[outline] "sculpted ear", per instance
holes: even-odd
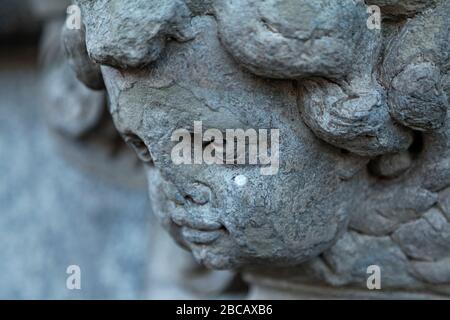
[[[450,66],[448,62],[450,49],[450,1],[444,1],[433,9],[418,15],[413,19],[408,20],[395,41],[391,41],[387,47],[382,70],[383,85],[388,89],[390,112],[394,119],[405,126],[415,130],[428,132],[440,129],[445,126],[447,111],[449,107],[447,94]]]
[[[393,35],[387,46],[382,50],[373,50],[375,55],[364,58],[365,64],[355,62],[353,70],[344,78],[330,80],[324,79],[311,79],[301,82],[299,86],[300,95],[299,104],[304,121],[317,136],[329,143],[358,155],[372,157],[397,154],[406,151],[413,141],[413,131],[435,132],[445,128],[449,106],[448,99],[449,77],[448,52],[450,52],[450,21],[448,17],[450,13],[450,1],[435,1],[435,6],[407,21],[397,35]],[[383,158],[374,169],[382,176],[395,176],[408,167],[410,159],[400,156]],[[394,1],[398,4],[412,6],[418,8],[426,2],[417,1]],[[380,56],[384,56],[380,76],[373,76],[378,73],[375,67]],[[386,163],[398,162],[398,167],[386,167]],[[371,1],[371,3],[387,4],[392,1]]]
[[[411,131],[393,122],[390,116],[388,107],[382,90],[373,85],[350,87],[323,79],[305,81],[299,84],[299,106],[303,119],[310,129],[321,139],[337,147],[361,156],[372,157],[390,153],[395,153],[407,149],[411,144],[413,140]]]
[[[105,88],[101,71],[100,66],[91,60],[88,54],[86,46],[85,33],[86,32],[83,24],[80,29],[68,29],[66,25],[64,25],[62,33],[62,40],[68,62],[71,67],[74,71],[78,79],[89,88],[95,90],[102,90]]]

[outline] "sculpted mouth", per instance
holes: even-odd
[[[224,226],[214,217],[217,216],[210,208],[205,206],[202,207],[190,205],[193,203],[198,203],[194,201],[190,201],[187,203],[183,203],[183,206],[178,206],[171,211],[170,216],[172,223],[178,226],[182,237],[187,242],[193,244],[201,244],[203,245],[212,243],[227,232]],[[184,199],[189,198],[189,196],[185,196]]]
[[[213,231],[225,228],[220,222],[211,219],[207,219],[198,216],[198,212],[195,216],[191,211],[182,210],[184,211],[174,212],[171,214],[171,218],[172,222],[180,227],[187,227],[191,229],[203,231]]]
[[[198,216],[192,216],[189,218],[185,211],[183,214],[173,214],[171,217],[172,222],[180,228],[182,238],[189,243],[194,244],[210,244],[217,240],[221,236],[225,234],[227,230],[225,228],[222,223],[208,219],[202,218]]]
[[[225,230],[223,227],[215,230],[204,230],[194,229],[184,226],[181,229],[181,233],[183,238],[188,242],[195,244],[210,244],[217,240],[219,237],[223,235]]]

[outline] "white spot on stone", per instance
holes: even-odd
[[[248,181],[247,177],[243,175],[239,175],[234,178],[234,180],[235,184],[240,187],[242,187],[246,185]]]

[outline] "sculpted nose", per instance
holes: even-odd
[[[190,11],[182,0],[133,0],[138,3],[140,10],[129,10],[127,1],[113,1],[107,2],[101,1],[81,2],[84,23],[86,27],[86,43],[88,52],[91,59],[100,64],[121,68],[137,68],[145,66],[158,58],[165,46],[166,40],[172,38],[179,41],[185,41],[191,38],[190,23]],[[105,19],[105,11],[109,13]]]
[[[195,229],[206,230],[217,230],[224,227],[218,220],[216,216],[210,211],[210,206],[204,206],[212,201],[212,189],[203,183],[194,183],[188,186],[187,194],[185,192],[183,204],[187,210],[176,210],[171,213],[171,218],[176,225],[185,226]]]
[[[196,204],[200,205],[204,205],[211,201],[211,189],[207,186],[203,184],[197,183],[195,183],[191,185],[187,191],[187,193],[184,197],[186,201]]]

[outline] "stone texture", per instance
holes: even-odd
[[[399,153],[384,155],[377,158],[372,161],[369,165],[370,170],[376,175],[380,177],[387,178],[395,178],[400,176],[406,172],[411,166],[413,161],[410,152],[399,152]]]
[[[407,257],[399,247],[397,247],[390,237],[386,236],[382,237],[373,237],[362,235],[352,232],[347,232],[329,251],[325,252],[321,258],[310,262],[315,265],[313,269],[315,272],[319,272],[320,276],[327,282],[337,286],[348,285],[350,284],[362,289],[366,288],[367,272],[367,268],[372,265],[376,265],[380,267],[383,275],[382,281],[394,287],[411,287],[419,285],[419,281],[415,279],[409,272],[409,261]]]
[[[435,6],[440,0],[367,0],[366,3],[371,5],[374,4],[380,6],[385,13],[395,15],[411,15],[422,11],[425,9]]]
[[[172,42],[167,46],[164,58],[157,60],[150,69],[144,69],[137,73],[130,70],[118,71],[110,67],[102,68],[111,102],[111,108],[118,130],[126,137],[130,135],[140,137],[142,153],[148,148],[153,158],[154,166],[148,168],[151,185],[160,184],[165,194],[159,195],[167,209],[162,219],[167,228],[173,231],[180,240],[192,250],[198,260],[217,268],[233,267],[255,261],[293,264],[298,263],[317,253],[335,240],[346,223],[346,202],[338,200],[349,197],[344,188],[338,188],[341,182],[336,161],[344,163],[347,156],[336,154],[333,149],[322,148],[312,133],[302,124],[296,102],[296,92],[284,82],[265,83],[259,79],[243,72],[223,50],[217,36],[217,26],[213,17],[197,17],[192,20],[192,27],[197,35],[195,40],[181,44]],[[170,151],[173,144],[170,140],[171,132],[180,127],[191,127],[196,116],[203,120],[204,127],[219,128],[268,128],[275,126],[284,130],[286,138],[290,141],[281,151],[284,155],[286,163],[279,175],[263,178],[255,166],[238,167],[230,166],[176,166],[171,162]],[[219,241],[209,246],[187,240],[182,234],[198,228],[223,232]],[[232,181],[237,174],[245,175],[250,183],[243,188],[238,188]],[[197,198],[200,187],[208,189],[211,196],[206,203]],[[311,188],[323,188],[323,193],[311,204]],[[293,199],[287,207],[283,200],[284,196]],[[158,197],[151,195],[152,203],[156,202]],[[225,76],[228,80],[225,86],[223,80]],[[296,223],[300,218],[304,223]]]
[[[399,244],[407,255],[417,260],[434,261],[446,256],[450,253],[450,225],[441,212],[437,209],[433,209],[424,214],[424,216],[420,219],[403,225],[394,232],[392,236],[395,241]]]
[[[226,0],[215,2],[215,11],[218,21],[221,38],[227,50],[242,64],[256,74],[272,78],[303,78],[309,76],[341,77],[349,72],[352,68],[354,53],[357,49],[359,39],[371,35],[363,29],[357,26],[365,23],[366,17],[365,6],[352,0],[333,2],[324,0],[310,1],[289,0],[285,1],[270,0],[266,1],[257,1],[253,0],[237,1]]]
[[[448,63],[450,48],[450,40],[448,36],[450,29],[450,23],[449,19],[450,5],[447,1],[441,1],[434,10],[427,11],[408,21],[398,36],[397,40],[389,44],[383,66],[383,75],[384,83],[391,88],[389,95],[391,114],[395,119],[406,126],[418,130],[432,130],[444,126],[448,107],[448,98],[443,88],[442,78],[448,71]],[[427,48],[425,53],[423,48]]]
[[[155,214],[178,243],[192,251],[196,260],[212,268],[243,268],[257,287],[270,287],[275,297],[280,292],[304,294],[299,288],[312,283],[325,292],[332,286],[355,294],[364,288],[365,268],[371,264],[383,265],[383,287],[389,297],[411,297],[406,291],[415,291],[418,297],[448,296],[450,292],[446,262],[450,251],[449,224],[440,208],[445,208],[445,190],[449,187],[450,141],[448,98],[450,3],[444,0],[298,1],[285,0],[195,1],[170,0],[161,2],[138,0],[131,1],[79,0],[86,28],[87,52],[101,69],[111,103],[110,110],[118,131],[136,150],[146,164],[150,196]],[[171,132],[180,128],[191,130],[193,122],[203,120],[203,128],[277,128],[281,130],[280,167],[277,175],[262,177],[255,166],[177,166],[171,160]],[[382,21],[382,31],[371,30],[366,26],[369,4],[379,5],[387,19]],[[232,182],[237,175],[247,177],[247,186],[238,186]],[[265,271],[262,277],[253,277],[259,267]]]
[[[428,283],[438,285],[444,282],[446,283],[450,283],[450,274],[449,270],[450,258],[447,258],[433,262],[417,261],[412,264],[416,275],[423,280]]]
[[[357,209],[352,216],[350,223],[350,227],[365,234],[376,235],[387,235],[397,229],[400,225],[417,219],[426,211],[436,204],[438,195],[422,188],[416,187],[409,187],[402,185],[387,186],[382,184],[376,188],[370,189],[368,194],[364,194],[360,200],[354,205]]]
[[[439,194],[439,207],[450,222],[450,188],[447,188]]]
[[[183,0],[168,0],[164,1],[154,0],[145,0],[119,1],[113,2],[106,0],[97,1],[83,0],[74,1],[79,4],[84,11],[88,11],[92,14],[84,14],[84,21],[88,31],[86,41],[88,52],[94,61],[110,65],[117,65],[125,67],[139,67],[156,60],[164,48],[166,39],[171,37],[181,41],[189,39],[191,35],[189,28],[189,11]],[[114,15],[114,20],[110,19],[109,14]]]

